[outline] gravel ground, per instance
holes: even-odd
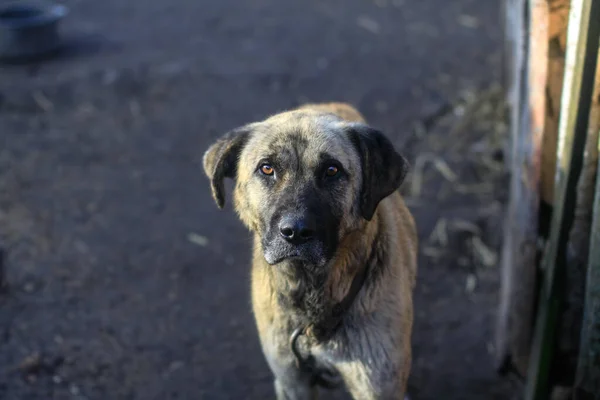
[[[217,211],[201,168],[202,153],[215,138],[235,126],[308,101],[347,101],[356,105],[373,125],[383,129],[416,167],[403,190],[417,220],[422,241],[414,334],[414,364],[410,385],[412,399],[479,400],[512,398],[516,385],[495,374],[490,355],[498,288],[497,254],[507,184],[501,168],[504,133],[499,90],[501,36],[498,0],[408,0],[249,1],[67,0],[71,13],[63,28],[70,47],[62,57],[44,64],[0,67],[0,243],[6,251],[6,287],[0,296],[0,398],[10,400],[91,399],[272,399],[272,378],[260,350],[249,306],[249,236],[231,210]],[[342,392],[322,398],[347,398]]]

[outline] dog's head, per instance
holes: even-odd
[[[362,123],[346,121],[334,115],[319,111],[302,109],[278,114],[260,122],[247,125],[229,132],[210,147],[204,156],[204,169],[211,182],[212,194],[220,209],[225,204],[224,177],[235,179],[234,201],[236,211],[246,226],[259,236],[265,260],[270,264],[277,264],[285,260],[296,259],[315,266],[325,266],[335,254],[339,243],[348,233],[361,227],[366,221],[371,220],[380,201],[398,189],[404,178],[408,167],[406,160],[396,152],[391,142],[380,132]]]

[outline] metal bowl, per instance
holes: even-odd
[[[59,50],[62,44],[58,30],[58,24],[66,15],[68,11],[65,6],[53,4],[30,3],[22,1],[0,5],[0,59],[13,62],[26,61],[41,58],[52,54]]]

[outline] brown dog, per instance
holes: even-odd
[[[412,295],[416,272],[417,239],[414,221],[397,190],[405,177],[409,165],[382,133],[368,126],[361,115],[349,105],[338,103],[304,105],[299,109],[278,114],[260,122],[247,125],[228,133],[209,148],[204,157],[204,169],[211,182],[213,197],[221,209],[224,204],[224,177],[235,178],[234,202],[237,214],[255,236],[252,271],[252,302],[263,351],[275,376],[275,389],[278,399],[315,399],[317,385],[331,387],[342,381],[355,399],[400,399],[404,398],[411,362],[411,335],[413,316]]]

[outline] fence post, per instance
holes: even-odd
[[[582,168],[588,123],[594,85],[600,33],[600,0],[572,0],[570,9],[567,38],[566,61],[559,126],[559,137],[557,149],[557,163],[553,203],[554,207],[549,239],[542,263],[544,277],[541,285],[538,310],[533,343],[527,376],[526,400],[544,400],[549,398],[550,376],[555,346],[557,322],[563,297],[563,290],[567,244],[573,220],[576,200],[577,184]]]

